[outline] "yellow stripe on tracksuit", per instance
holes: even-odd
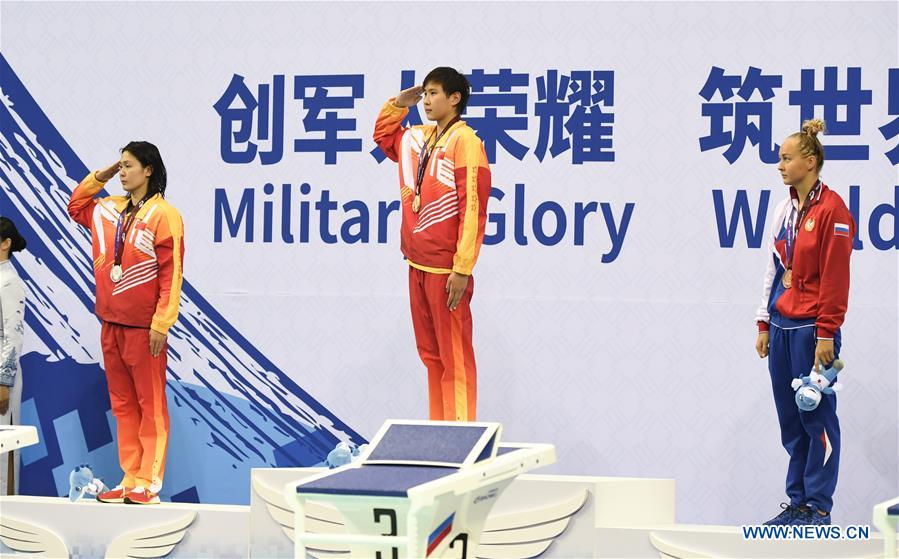
[[[154,421],[156,436],[155,447],[153,456],[154,460],[151,472],[151,486],[156,485],[161,485],[162,481],[160,472],[165,463],[165,458],[168,441],[168,430],[165,424],[166,416],[159,412],[162,405],[166,404],[165,377],[166,374],[164,370],[161,375],[153,375],[154,413]]]
[[[451,313],[451,330],[453,361],[454,391],[455,420],[460,421],[468,421],[468,389],[463,347],[462,340],[462,334],[461,313]]]
[[[464,179],[465,207],[460,209],[460,230],[456,250],[453,259],[453,271],[467,276],[471,275],[478,256],[480,245],[480,208],[481,204],[478,191],[480,166],[488,166],[483,144],[473,131],[469,129],[457,139],[454,151],[454,160],[457,169],[465,169]],[[451,313],[451,330],[453,361],[454,393],[455,416],[457,420],[468,421],[468,382],[462,336],[462,315],[458,313]],[[457,190],[460,185],[457,177]]]
[[[182,282],[183,260],[182,248],[184,231],[182,219],[179,213],[167,203],[160,203],[159,207],[164,217],[160,222],[157,232],[164,237],[170,236],[172,244],[172,265],[171,274],[168,278],[159,277],[161,287],[169,285],[167,297],[161,289],[160,296],[151,326],[153,330],[166,334],[177,319],[179,312],[180,294]],[[157,433],[151,479],[152,484],[161,483],[160,471],[164,464],[167,442],[167,429],[165,425],[165,416],[157,411],[164,403],[165,395],[165,372],[153,378],[154,406],[154,422]]]
[[[435,274],[446,275],[450,274],[454,270],[442,268],[430,267],[418,264],[407,259],[408,265],[414,268],[430,273]]]
[[[152,320],[151,328],[159,333],[167,334],[169,328],[174,324],[178,317],[182,279],[182,273],[183,259],[182,248],[184,231],[181,215],[172,207],[166,203],[159,206],[164,213],[164,221],[168,231],[157,231],[157,235],[164,237],[170,236],[172,244],[172,268],[169,277],[159,277],[161,290],[155,313]],[[164,294],[163,287],[168,284],[168,293]],[[164,224],[160,222],[160,229]]]
[[[478,256],[480,242],[478,243],[480,202],[478,192],[478,177],[479,167],[486,166],[486,156],[481,140],[470,130],[457,140],[454,158],[457,169],[465,168],[464,188],[465,196],[465,206],[460,213],[460,233],[457,243],[457,249],[453,259],[453,271],[470,276]]]

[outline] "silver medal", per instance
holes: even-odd
[[[116,263],[111,269],[110,274],[110,278],[112,282],[117,283],[122,279],[123,273],[122,267]]]

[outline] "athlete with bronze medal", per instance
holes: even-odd
[[[810,410],[797,406],[795,387],[801,378],[829,367],[839,356],[842,345],[842,329],[849,302],[850,259],[856,226],[852,214],[840,196],[819,178],[825,157],[824,147],[816,135],[824,130],[824,121],[811,119],[803,123],[802,130],[787,137],[780,147],[778,171],[791,194],[777,205],[775,223],[771,230],[768,261],[765,272],[761,302],[756,312],[757,334],[755,348],[760,358],[766,358],[782,445],[789,456],[784,487],[787,498],[776,515],[765,523],[769,525],[830,525],[841,452],[841,432],[836,410],[836,393],[822,394],[817,406]],[[801,254],[801,266],[794,268],[797,249]],[[774,285],[779,270],[782,287]],[[803,239],[802,246],[797,246],[800,234]],[[798,289],[793,290],[794,279]]]

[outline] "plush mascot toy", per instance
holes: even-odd
[[[334,450],[330,451],[326,459],[327,466],[333,469],[350,463],[358,459],[362,453],[366,450],[368,445],[364,444],[351,449],[350,445],[345,442],[341,442],[336,446]]]
[[[99,479],[94,478],[92,471],[88,464],[81,464],[74,469],[69,475],[70,484],[69,499],[73,502],[78,500],[85,494],[95,496],[108,490],[104,483]]]
[[[796,392],[795,401],[800,410],[809,412],[817,408],[822,398],[822,394],[832,394],[843,387],[840,383],[831,385],[836,377],[844,367],[844,361],[837,359],[820,374],[813,369],[808,376],[793,380],[791,385]]]

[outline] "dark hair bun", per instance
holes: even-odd
[[[25,249],[27,244],[25,239],[20,235],[12,220],[6,217],[0,217],[0,240],[11,239],[11,245],[10,252],[17,252]]]

